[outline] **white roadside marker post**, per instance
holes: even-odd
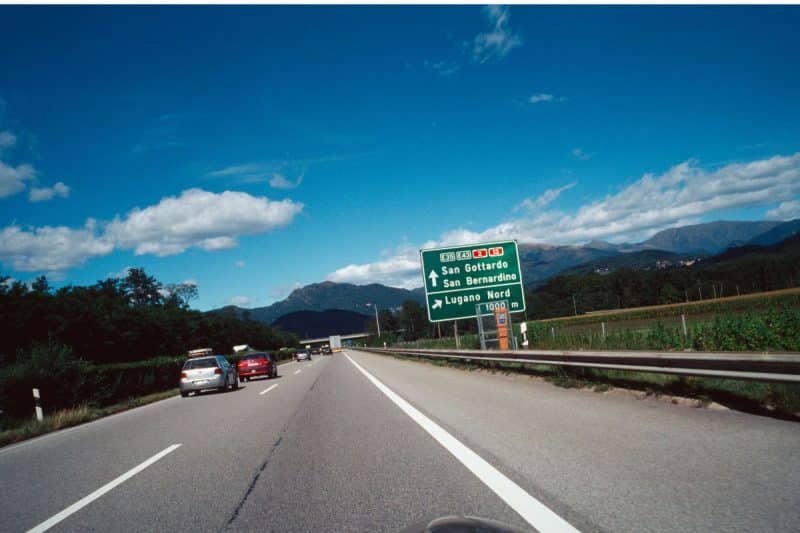
[[[35,407],[36,417],[39,422],[43,422],[43,411],[41,405],[40,393],[38,388],[32,388],[33,394],[35,402]]]

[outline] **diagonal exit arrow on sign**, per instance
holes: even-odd
[[[433,269],[428,276],[431,281],[432,287],[437,287],[437,280],[439,276],[438,275]]]
[[[437,309],[442,307],[443,301],[440,299],[436,299],[435,298],[434,303],[431,308],[433,309]]]

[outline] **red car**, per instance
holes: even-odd
[[[278,373],[277,362],[275,358],[271,353],[263,352],[255,352],[242,356],[237,365],[238,374],[241,381],[246,381],[253,377],[264,376],[271,378],[277,377]]]

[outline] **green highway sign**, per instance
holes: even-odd
[[[491,314],[496,306],[495,302],[506,301],[512,313],[525,311],[525,303],[518,249],[516,241],[473,244],[453,247],[420,250],[422,272],[425,289],[428,315],[430,322],[437,322],[476,317],[476,306],[480,305],[481,313]]]

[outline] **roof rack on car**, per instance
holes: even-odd
[[[202,348],[198,349],[188,350],[188,356],[191,357],[197,357],[209,355],[212,355],[213,351],[212,348]]]

